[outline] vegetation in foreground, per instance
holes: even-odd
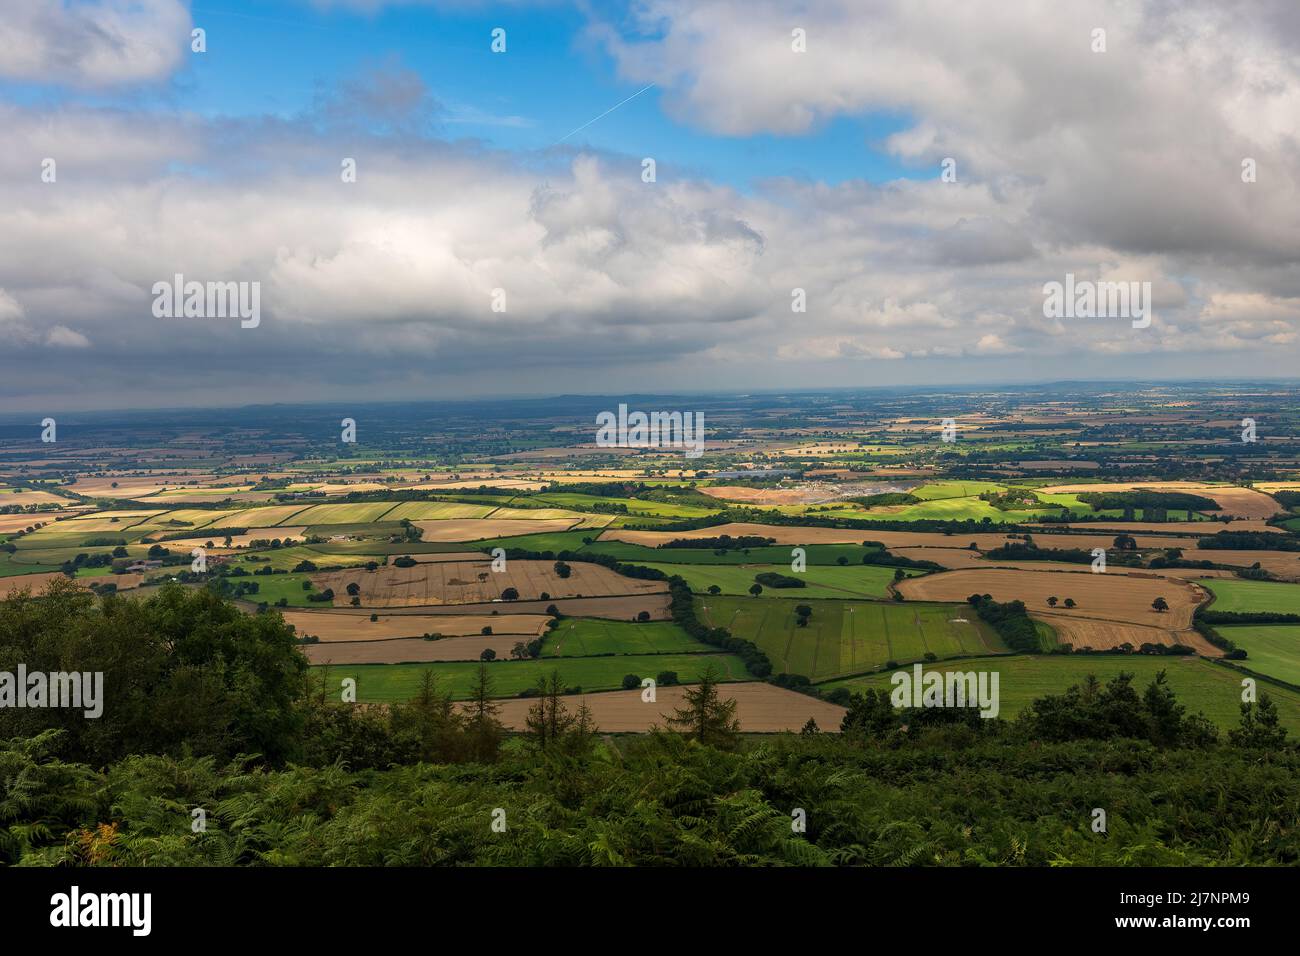
[[[663,730],[643,737],[603,739],[583,708],[573,710],[557,673],[540,678],[524,735],[506,736],[496,719],[489,664],[479,667],[468,703],[457,707],[429,675],[407,703],[366,707],[345,705],[310,680],[279,615],[245,616],[212,592],[168,589],[147,601],[96,600],[67,586],[42,599],[0,602],[0,658],[49,669],[104,669],[110,693],[102,720],[91,722],[58,710],[0,710],[0,862],[10,865],[1219,865],[1300,863],[1300,756],[1267,697],[1243,707],[1239,725],[1225,735],[1183,707],[1162,674],[1141,689],[1126,675],[1036,700],[1016,721],[981,720],[973,710],[895,709],[881,690],[854,696],[840,735],[806,727],[803,734],[748,739],[707,672]],[[1090,829],[1095,807],[1107,810],[1107,833]],[[202,810],[207,827],[194,833],[195,810]]]

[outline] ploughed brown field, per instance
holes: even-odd
[[[56,515],[55,513],[42,513],[38,514],[0,515],[0,533],[11,533],[42,525],[52,526]]]
[[[421,614],[380,614],[377,621],[371,621],[369,613],[353,613],[343,610],[321,611],[304,611],[282,610],[286,622],[294,626],[299,636],[315,636],[322,642],[350,642],[385,641],[397,638],[422,638],[425,633],[437,633],[450,636],[480,635],[483,627],[490,626],[496,634],[532,640],[543,632],[549,618],[543,614],[503,613],[495,616],[487,613],[470,615],[452,614],[437,615]]]
[[[38,596],[43,593],[46,587],[51,581],[62,578],[66,580],[62,572],[45,572],[43,573],[29,574],[0,577],[0,600],[7,599],[23,589],[30,589],[31,596]]]
[[[416,638],[326,643],[301,645],[300,649],[312,664],[330,664],[339,665],[416,663],[446,661],[478,661],[483,650],[491,648],[500,660],[509,658],[511,649],[517,642],[530,640],[526,635],[494,635],[487,636],[458,636],[432,641]]]
[[[827,496],[824,490],[819,494],[810,494],[807,490],[792,488],[759,488],[740,486],[713,486],[698,489],[703,493],[719,499],[750,504],[775,505],[792,505],[824,500]]]
[[[417,615],[429,615],[433,616],[483,614],[507,611],[511,614],[543,614],[553,604],[562,613],[570,616],[595,617],[626,621],[634,620],[642,611],[648,612],[653,620],[669,619],[669,596],[666,590],[635,595],[573,598],[560,598],[549,600],[480,603],[476,604],[436,605],[409,608],[397,607],[385,609],[384,613],[394,616]],[[327,613],[356,612],[356,608],[344,608]],[[364,609],[358,613],[370,614],[370,610]]]
[[[887,550],[892,554],[914,560],[934,562],[950,569],[981,567],[987,568],[992,562],[983,558],[982,552],[972,551],[967,548],[909,547],[892,547]]]
[[[1284,509],[1271,497],[1261,492],[1245,488],[1208,485],[1200,482],[1178,481],[1163,482],[1104,483],[1086,484],[1064,484],[1037,489],[1046,494],[1137,490],[1138,489],[1180,491],[1204,496],[1217,502],[1221,510],[1207,513],[1252,519],[1267,519]]]
[[[720,698],[737,700],[736,714],[742,732],[758,733],[799,732],[811,717],[823,732],[838,732],[846,710],[841,707],[765,683],[728,683],[719,687]],[[643,703],[640,690],[617,691],[566,697],[566,703],[572,712],[584,701],[591,710],[598,730],[607,733],[638,733],[648,731],[653,724],[665,728],[667,717],[684,704],[685,687],[659,687],[655,703]],[[508,729],[525,730],[525,718],[534,700],[516,698],[500,702],[498,717]]]
[[[1037,533],[1031,534],[1032,541],[1040,548],[1077,549],[1092,551],[1094,548],[1113,549],[1116,536],[1122,532],[1103,534],[1059,534]],[[1139,552],[1179,548],[1189,551],[1196,548],[1197,539],[1192,537],[1166,537],[1139,534],[1133,535]]]
[[[757,536],[775,539],[777,545],[822,544],[858,544],[866,540],[877,541],[888,547],[939,547],[943,548],[966,547],[973,542],[982,550],[997,547],[1008,540],[1005,534],[984,533],[947,535],[936,533],[902,532],[868,529],[844,529],[798,526],[778,526],[749,523],[731,523],[694,530],[671,532],[612,529],[602,532],[599,540],[615,540],[655,547],[680,539],[710,538],[726,534],[732,537]]]
[[[471,551],[451,551],[447,552],[434,552],[416,553],[407,555],[419,563],[434,563],[447,561],[490,560],[489,555],[483,552]]]
[[[653,547],[678,539],[694,539],[728,535],[734,537],[754,535],[775,539],[778,544],[858,543],[870,537],[875,538],[876,533],[860,530],[853,530],[791,526],[773,526],[749,523],[730,523],[721,525],[687,531],[666,532],[623,529],[611,529],[601,532],[598,541],[621,541]]]
[[[153,494],[159,491],[170,489],[193,488],[197,490],[213,486],[237,484],[229,477],[212,475],[184,474],[163,471],[148,475],[89,476],[79,477],[69,486],[67,490],[90,497],[131,498]],[[112,450],[112,454],[121,454],[122,450]]]
[[[270,527],[266,528],[250,529],[247,533],[231,535],[230,549],[247,548],[255,540],[278,540],[285,542],[292,540],[299,541],[305,537],[306,527]],[[223,550],[227,547],[225,544],[226,532],[216,527],[206,536],[201,533],[189,538],[165,541],[165,546],[175,549],[181,549],[206,546],[207,542],[212,542],[215,549]]]
[[[65,505],[71,505],[75,503],[71,500],[45,491],[16,491],[4,493],[0,500],[0,504],[7,506],[22,506],[46,504]],[[54,513],[47,513],[52,517]],[[31,517],[38,517],[36,514]]]
[[[1237,576],[1233,570],[1219,569],[1201,570],[1182,568],[1166,568],[1153,572],[1165,577],[1193,580],[1200,578],[1233,578]]]
[[[421,540],[429,542],[461,542],[529,534],[559,532],[568,530],[578,523],[578,519],[567,518],[533,519],[520,519],[514,518],[490,519],[449,519],[412,521],[423,532]]]
[[[1071,573],[1000,569],[978,570],[971,569],[937,573],[900,582],[896,587],[908,600],[963,601],[972,594],[989,594],[998,602],[1022,600],[1030,612],[1036,615],[1051,613],[1068,619],[1088,619],[1123,623],[1171,631],[1190,629],[1192,615],[1197,604],[1209,598],[1207,592],[1196,584],[1175,578],[1163,578],[1154,573]],[[1054,595],[1062,602],[1068,597],[1076,600],[1078,607],[1068,610],[1060,606],[1049,608],[1047,598]],[[1163,613],[1152,610],[1152,601],[1163,596],[1171,608]]]
[[[675,532],[611,529],[602,532],[599,541],[620,541],[654,547],[676,540],[710,538],[726,534],[732,537],[753,536],[773,538],[778,545],[820,544],[858,544],[868,540],[878,542],[893,551],[899,548],[933,548],[954,549],[967,548],[973,543],[982,552],[1022,540],[1003,533],[959,533],[948,535],[937,533],[793,526],[776,526],[748,523],[731,523],[705,528]],[[1040,548],[1074,548],[1089,550],[1097,547],[1112,548],[1116,534],[1059,534],[1040,533],[1030,535]],[[1195,538],[1147,536],[1135,536],[1139,548],[1195,548]]]
[[[1041,618],[1053,627],[1059,642],[1072,644],[1076,648],[1089,647],[1095,650],[1107,650],[1127,643],[1138,649],[1143,643],[1164,644],[1187,644],[1202,656],[1213,657],[1222,656],[1223,652],[1207,641],[1191,628],[1182,630],[1148,627],[1127,623],[1086,619],[1060,614],[1035,611],[1033,616]]]
[[[950,569],[983,569],[1004,568],[1033,571],[1051,571],[1092,573],[1090,564],[1049,561],[1020,561],[985,557],[982,552],[949,548],[890,548],[889,553],[917,560],[928,560]],[[1113,568],[1111,573],[1124,573],[1125,569]]]
[[[1294,581],[1300,579],[1300,553],[1266,550],[1199,549],[1193,552],[1184,552],[1184,558],[1195,560],[1208,560],[1218,564],[1246,567],[1250,567],[1257,563],[1263,568],[1281,579]]]
[[[1035,527],[1068,528],[1084,532],[1107,532],[1113,534],[1124,533],[1135,534],[1139,532],[1165,532],[1173,534],[1210,535],[1223,531],[1283,533],[1283,529],[1267,525],[1264,520],[1242,519],[1229,522],[1130,522],[1103,520],[1095,522],[1082,522],[1066,524],[1034,525]]]
[[[586,596],[633,595],[667,591],[667,582],[642,580],[624,577],[600,565],[574,562],[569,578],[560,578],[551,561],[510,560],[504,572],[493,572],[490,560],[425,563],[406,568],[389,565],[372,572],[359,569],[325,572],[312,577],[317,590],[334,589],[336,606],[347,607],[351,601],[346,589],[351,582],[360,585],[360,604],[365,607],[384,607],[492,603],[508,588],[516,589],[521,601],[541,600],[543,592],[552,598]],[[496,610],[506,610],[510,602],[495,604]]]

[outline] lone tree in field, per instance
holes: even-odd
[[[1151,606],[1158,612],[1163,613],[1169,609],[1169,605],[1164,597],[1156,597]]]
[[[809,619],[812,616],[813,610],[811,606],[804,604],[796,606],[795,610],[797,617],[797,624],[801,627],[806,627]]]
[[[1055,596],[1051,596],[1047,599],[1047,603],[1049,607],[1055,607],[1058,603],[1058,598]]]
[[[496,656],[496,652],[492,648],[487,648],[481,651],[480,660],[486,662],[495,660]]]
[[[509,601],[516,601],[519,597],[519,593],[517,589],[513,587],[506,587],[501,593],[502,600]]]
[[[761,585],[757,583],[755,583],[748,589],[750,594],[755,597],[759,596],[762,593],[763,589]]]
[[[699,684],[686,690],[684,694],[684,706],[677,708],[672,716],[667,718],[668,725],[690,739],[722,749],[732,749],[738,742],[740,727],[735,715],[736,700],[721,700],[718,691],[718,676],[715,666],[710,662],[701,675]]]
[[[1074,608],[1077,606],[1075,601],[1071,598],[1066,598],[1063,603],[1066,608]]]

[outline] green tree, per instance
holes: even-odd
[[[498,759],[500,745],[504,729],[498,718],[500,707],[493,699],[493,682],[489,669],[482,662],[476,672],[469,699],[465,705],[466,727],[472,758],[479,762],[494,762]]]
[[[563,736],[572,726],[574,719],[569,713],[562,698],[566,689],[558,670],[552,670],[550,674],[539,678],[536,687],[538,699],[530,708],[524,724],[534,743],[539,749],[544,750],[557,746]]]
[[[1240,708],[1241,714],[1239,726],[1229,731],[1229,739],[1235,746],[1274,750],[1278,750],[1284,745],[1288,732],[1280,723],[1276,706],[1268,693],[1261,693],[1257,704],[1242,703]]]
[[[673,715],[667,718],[668,725],[689,739],[724,750],[734,748],[739,740],[740,725],[735,715],[737,701],[724,699],[720,696],[718,674],[714,665],[710,662],[702,673],[698,684],[685,690],[683,697],[683,706],[675,710]]]

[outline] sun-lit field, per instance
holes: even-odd
[[[1240,675],[1231,668],[1192,658],[1156,659],[1139,657],[1123,658],[1096,655],[1084,658],[1052,656],[978,659],[969,659],[948,664],[923,665],[925,669],[998,672],[1002,717],[1014,717],[1042,695],[1064,693],[1071,685],[1083,683],[1091,674],[1104,683],[1123,673],[1134,674],[1134,686],[1140,695],[1161,669],[1167,673],[1170,686],[1191,711],[1199,711],[1221,728],[1231,728],[1238,723],[1241,701]],[[1264,685],[1263,689],[1277,703],[1282,722],[1293,733],[1300,733],[1300,693],[1277,685]],[[892,690],[891,675],[886,673],[826,684],[824,688],[846,687],[851,690],[872,689]]]
[[[697,599],[701,617],[709,623],[727,628],[734,634],[754,641],[766,652],[780,671],[806,676],[815,681],[845,674],[860,673],[884,666],[888,661],[904,662],[922,659],[928,653],[940,658],[963,654],[993,654],[1007,651],[997,635],[966,608],[959,605],[828,600],[809,601],[812,612],[806,625],[800,627],[795,608],[800,602],[779,598],[757,598],[704,597]]]

